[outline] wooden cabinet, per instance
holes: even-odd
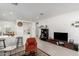
[[[46,41],[47,40],[49,36],[49,32],[48,29],[41,29],[41,33],[40,38],[41,40],[45,40]]]
[[[74,44],[65,42],[64,45],[64,47],[74,50]]]
[[[67,42],[63,42],[63,44],[61,44],[60,45],[59,40],[55,39],[49,39],[46,41],[52,43],[56,45],[62,46],[66,48],[71,49],[77,51],[78,51],[78,44],[69,43]],[[57,44],[57,43],[58,43],[59,44]]]
[[[57,44],[57,41],[53,39],[49,39],[46,41],[53,43],[53,44]]]

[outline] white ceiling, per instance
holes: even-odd
[[[25,20],[30,20],[35,21],[41,19],[39,20],[44,19],[51,17],[52,17],[66,13],[79,10],[79,4],[77,3],[68,3],[70,4],[66,3],[20,3],[17,5],[15,5],[11,3],[0,3],[0,20],[16,20],[20,19]],[[43,13],[43,15],[40,15],[40,13]]]

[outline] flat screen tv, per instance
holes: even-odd
[[[54,32],[54,39],[57,39],[61,41],[67,41],[68,39],[68,33],[56,32]]]

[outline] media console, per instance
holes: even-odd
[[[56,45],[60,46],[71,49],[77,51],[78,51],[78,45],[77,44],[69,43],[65,41],[62,42],[56,39],[50,39],[46,40],[46,41]]]

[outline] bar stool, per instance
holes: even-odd
[[[16,47],[18,48],[19,46],[23,46],[23,37],[16,37],[17,41],[17,43]]]
[[[5,39],[1,38],[0,37],[0,42],[3,42],[3,47],[6,48],[5,41]]]

